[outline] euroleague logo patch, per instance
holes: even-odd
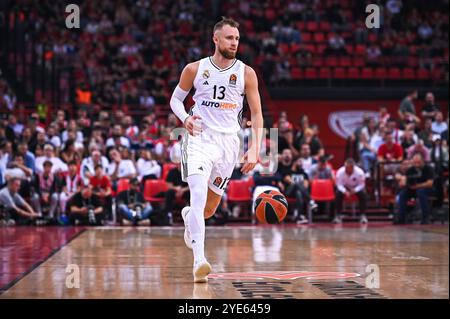
[[[220,177],[216,177],[213,183],[213,185],[216,185],[214,186],[219,187],[222,182],[222,178]]]
[[[229,84],[232,85],[236,85],[237,79],[237,75],[235,74],[231,74],[229,80]]]
[[[306,279],[345,279],[357,277],[361,275],[357,273],[335,272],[321,272],[299,271],[272,271],[270,272],[257,271],[253,272],[247,272],[225,273],[210,274],[207,278],[214,279],[229,279],[233,280],[246,279],[264,279],[287,280],[293,280],[301,278]]]

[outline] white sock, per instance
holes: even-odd
[[[191,239],[192,248],[194,256],[194,263],[205,259],[204,252],[205,226],[204,211],[206,204],[208,188],[207,183],[207,178],[199,174],[188,176],[187,180],[190,190],[190,210],[188,215],[187,215]]]

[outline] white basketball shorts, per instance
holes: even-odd
[[[210,189],[219,195],[223,194],[227,186],[235,166],[239,159],[240,139],[236,133],[222,133],[209,129],[204,129],[202,133],[196,136],[193,136],[186,132],[181,143],[181,152],[182,178],[185,183],[188,176],[196,174],[202,174],[208,178],[208,185]]]

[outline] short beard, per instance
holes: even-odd
[[[237,53],[226,50],[222,50],[219,48],[218,50],[221,55],[225,58],[231,60],[235,58],[236,54]]]

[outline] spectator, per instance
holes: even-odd
[[[389,120],[391,117],[390,112],[389,114],[388,110],[386,106],[380,106],[379,109],[379,116],[378,120],[380,124],[385,125],[386,125]]]
[[[81,177],[83,180],[84,184],[88,184],[91,177],[95,175],[95,168],[97,165],[101,165],[103,169],[103,172],[105,175],[106,171],[107,166],[108,168],[109,163],[108,159],[104,156],[102,156],[100,151],[95,147],[91,148],[91,156],[86,158],[82,160],[81,165],[80,171]]]
[[[35,193],[31,200],[35,209],[39,215],[43,216],[43,210],[42,205],[46,210],[49,206],[47,217],[52,220],[55,216],[55,212],[59,199],[59,183],[56,175],[52,172],[52,168],[53,164],[50,160],[46,160],[43,164],[43,171],[37,174],[35,185]]]
[[[420,153],[426,161],[430,161],[431,160],[430,155],[430,150],[425,146],[424,145],[423,141],[420,140],[418,143],[414,144],[407,149],[404,154],[406,154],[406,157],[408,160],[413,158],[413,157],[416,153]]]
[[[34,220],[40,216],[40,215],[36,213],[28,203],[20,196],[19,191],[21,184],[20,180],[17,178],[12,178],[8,180],[7,186],[0,190],[0,205],[6,208],[7,219],[11,216],[14,221],[19,224],[30,224]]]
[[[447,145],[443,145],[443,141],[439,135],[435,135],[433,139],[434,144],[431,152],[431,160],[434,164],[436,177],[435,182],[435,188],[437,200],[436,207],[442,207],[444,199],[444,183],[447,179],[443,173],[448,173],[449,169],[449,153]]]
[[[103,224],[103,207],[98,197],[93,194],[91,185],[81,185],[80,190],[75,194],[71,200],[69,205],[70,209],[69,208],[70,213],[69,217],[72,224],[77,225],[75,224],[95,225],[99,226]]]
[[[302,160],[300,159],[295,162],[293,160],[292,153],[289,149],[285,149],[281,155],[277,172],[281,179],[280,187],[282,192],[288,197],[296,199],[293,218],[299,224],[308,222],[305,216],[305,213],[308,209],[310,202],[310,198],[308,189],[309,187],[309,183],[308,176],[302,167]]]
[[[322,155],[319,159],[318,163],[314,164],[311,168],[309,174],[310,180],[319,179],[330,179],[334,181],[334,177],[333,172],[329,164],[329,156],[325,155]]]
[[[401,140],[401,143],[400,144],[403,150],[403,153],[406,154],[409,148],[417,143],[417,137],[413,130],[409,129],[405,130],[400,140]]]
[[[433,93],[431,92],[427,92],[425,98],[425,104],[422,109],[422,115],[426,121],[426,119],[434,119],[436,115],[436,112],[440,111],[440,107],[435,103],[435,97]]]
[[[161,167],[156,161],[152,159],[152,152],[148,149],[142,149],[141,152],[141,156],[137,162],[137,167],[138,177],[140,181],[144,184],[147,179],[157,179],[161,178]]]
[[[415,101],[418,97],[418,91],[414,90],[404,98],[401,102],[399,109],[398,114],[403,124],[412,123],[410,122],[420,123],[420,119],[417,117],[416,113],[416,109],[414,103],[414,99]]]
[[[112,219],[111,213],[112,203],[112,187],[111,182],[108,176],[104,175],[104,170],[101,164],[96,164],[95,169],[95,176],[90,177],[89,184],[92,188],[93,194],[98,196],[99,200],[104,208],[104,212],[107,218]]]
[[[145,201],[140,189],[140,184],[138,178],[133,178],[130,182],[130,189],[119,193],[117,199],[119,211],[123,217],[132,222],[135,227],[143,220],[148,219],[153,211],[151,204]]]
[[[426,165],[424,159],[421,154],[418,153],[413,156],[412,162],[413,166],[406,171],[405,175],[397,174],[396,178],[401,188],[397,198],[398,210],[398,214],[396,224],[406,224],[406,219],[407,205],[408,201],[411,197],[415,197],[418,199],[422,213],[422,219],[421,224],[429,224],[429,215],[430,211],[429,198],[432,193],[434,175],[433,168],[428,165]]]
[[[61,192],[59,195],[58,201],[60,206],[60,211],[61,215],[65,216],[66,214],[67,203],[69,202],[75,193],[77,193],[82,183],[82,180],[78,171],[77,162],[73,161],[68,164],[69,170],[67,176],[63,177],[61,183]]]
[[[344,199],[351,199],[352,196],[356,196],[359,202],[360,218],[360,222],[364,224],[368,222],[367,218],[365,214],[366,209],[367,195],[365,189],[365,175],[363,170],[356,165],[354,159],[347,159],[344,166],[339,169],[336,174],[336,186],[337,190],[336,197],[336,202],[337,210],[336,215],[333,221],[335,223],[342,223],[341,216]]]
[[[343,55],[347,53],[345,47],[345,42],[344,38],[340,35],[336,33],[331,33],[331,34],[328,40],[328,47],[326,51],[327,53],[332,54]]]
[[[122,178],[126,178],[130,179],[136,177],[136,169],[134,164],[132,160],[126,159],[122,159],[121,153],[116,149],[112,148],[109,153],[111,161],[107,167],[106,171],[109,176],[114,183],[118,179]]]
[[[50,144],[45,144],[44,148],[44,152],[43,156],[40,156],[36,158],[35,162],[36,172],[39,173],[43,172],[43,162],[48,161],[52,162],[52,173],[64,172],[68,172],[68,168],[66,164],[59,158],[54,155],[54,147]]]
[[[76,136],[72,136],[72,139],[74,139],[74,141],[78,143],[83,144],[84,140],[83,134],[78,128],[78,126],[76,120],[73,119],[68,122],[67,128],[66,130],[62,132],[61,136],[64,143],[69,139],[69,132],[73,131],[75,135]]]
[[[434,134],[432,130],[432,119],[430,118],[426,118],[424,123],[424,127],[422,131],[419,132],[418,136],[421,141],[423,141],[424,145],[428,148],[431,148],[433,144],[432,139]]]
[[[376,151],[372,145],[373,139],[377,138],[377,124],[374,118],[370,118],[367,125],[362,128],[359,137],[359,142],[358,147],[359,153],[363,168],[366,173],[366,176],[369,177],[372,170],[373,165],[376,160],[377,149]]]
[[[382,53],[380,49],[377,44],[373,44],[369,46],[366,51],[367,59],[367,64],[375,67],[380,65],[380,58],[382,55]]]
[[[47,131],[47,138],[50,143],[54,146],[56,150],[59,150],[62,144],[61,139],[58,134],[58,130],[56,125],[50,125]]]
[[[394,144],[392,133],[388,132],[385,136],[384,141],[385,143],[381,145],[378,151],[378,160],[379,162],[386,163],[399,162],[403,160],[403,150],[399,144],[395,143]]]
[[[5,171],[5,175],[6,179],[8,179],[12,177],[18,178],[21,180],[30,180],[33,175],[33,171],[25,165],[24,159],[22,155],[18,154],[16,154],[9,163],[8,162],[7,168]]]
[[[17,117],[13,114],[9,114],[8,119],[8,121],[6,129],[10,129],[12,131],[14,139],[15,140],[19,138],[25,126],[19,123],[18,124]]]
[[[441,111],[437,111],[435,116],[435,120],[432,124],[432,129],[433,133],[441,135],[439,134],[441,134],[447,130],[448,130],[448,126],[446,122],[444,120],[443,114]]]
[[[315,161],[311,155],[311,152],[309,144],[302,144],[300,150],[300,158],[302,161],[302,167],[305,172],[309,175],[309,172],[311,168],[316,161]]]
[[[117,147],[122,146],[128,148],[130,148],[130,141],[127,137],[123,136],[122,130],[122,126],[120,124],[116,124],[113,128],[112,137],[108,138],[106,142],[106,146],[109,147]]]

